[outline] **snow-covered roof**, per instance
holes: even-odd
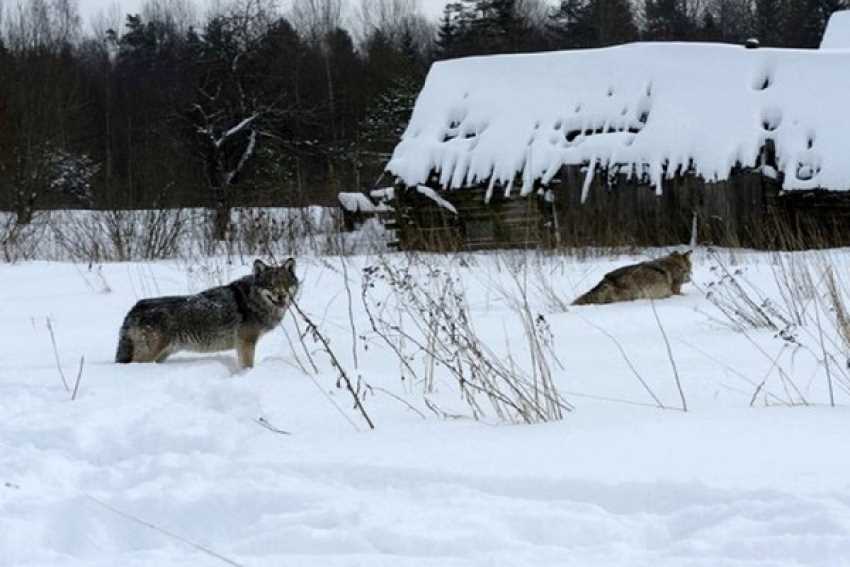
[[[338,195],[338,199],[342,207],[349,212],[375,212],[377,209],[376,205],[364,194],[359,192],[340,192]]]
[[[381,201],[389,201],[393,200],[394,196],[394,192],[395,188],[393,186],[390,186],[371,190],[369,194],[371,198]]]
[[[836,11],[831,15],[824,33],[820,46],[821,49],[850,49],[850,10]]]
[[[338,197],[341,206],[346,210],[353,213],[359,212],[364,213],[371,213],[393,210],[384,203],[375,204],[364,193],[356,192],[339,192]]]
[[[735,165],[754,166],[766,140],[774,139],[778,168],[784,172],[785,189],[817,188],[850,189],[850,50],[747,49],[732,44],[639,43],[601,49],[476,57],[437,62],[432,66],[407,128],[386,168],[410,187],[426,182],[432,170],[438,172],[442,187],[455,188],[487,181],[511,191],[510,183],[520,174],[523,193],[531,192],[534,180],[550,181],[564,164],[638,164],[660,191],[664,179],[689,166],[708,180],[726,179]]]

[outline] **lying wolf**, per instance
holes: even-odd
[[[195,295],[152,298],[138,301],[127,315],[120,330],[116,359],[117,363],[142,362],[162,362],[170,355],[178,351],[211,352],[236,349],[240,366],[246,368],[253,366],[256,344],[261,336],[272,329],[280,322],[297,290],[299,282],[295,274],[295,260],[291,257],[280,267],[270,266],[259,260],[254,261],[253,273],[224,286],[212,288]]]
[[[680,294],[683,283],[689,282],[692,268],[690,257],[692,250],[684,253],[674,252],[667,256],[619,268],[606,274],[598,285],[576,299],[572,305],[600,304],[641,299],[659,299],[669,297],[675,294]]]

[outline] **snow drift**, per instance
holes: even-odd
[[[745,49],[741,46],[718,44],[641,43],[599,49],[476,57],[434,63],[419,96],[408,127],[386,168],[410,187],[425,182],[434,170],[443,188],[456,188],[489,180],[491,189],[498,184],[508,194],[516,177],[521,175],[523,195],[531,191],[535,179],[548,184],[563,165],[626,166],[627,170],[646,177],[660,190],[665,179],[687,169],[708,180],[724,180],[735,166],[754,167],[767,140],[775,142],[777,167],[784,173],[783,189],[850,189],[850,162],[845,151],[850,124],[850,108],[846,103],[850,94],[850,50]]]
[[[377,430],[367,433],[344,392],[334,388],[338,376],[325,356],[316,354],[317,371],[298,369],[304,358],[293,317],[259,343],[255,369],[234,375],[234,354],[179,354],[163,364],[113,365],[116,333],[128,308],[143,296],[193,293],[249,273],[236,255],[186,262],[109,263],[87,269],[85,264],[33,262],[1,265],[0,396],[0,567],[217,567],[223,565],[317,567],[847,567],[850,562],[847,429],[850,394],[844,386],[836,389],[838,408],[827,407],[821,351],[791,347],[771,329],[749,330],[746,337],[714,317],[717,313],[696,287],[656,305],[643,301],[562,311],[536,292],[538,279],[568,298],[611,269],[638,258],[580,260],[560,255],[528,256],[529,296],[530,307],[550,324],[560,362],[552,377],[577,410],[562,421],[523,427],[477,423],[441,365],[434,366],[435,387],[427,399],[455,419],[444,419],[429,411],[424,385],[411,377],[400,379],[399,359],[374,334],[360,298],[349,304],[348,285],[356,296],[370,283],[376,300],[392,293],[386,280],[364,278],[376,256],[299,256],[304,289],[298,304],[317,320],[346,369],[356,369],[372,390],[365,403]],[[497,289],[514,289],[515,262],[506,255],[425,256],[410,274],[419,285],[443,286],[427,274],[446,270],[463,285],[481,344],[517,361],[528,355],[519,320]],[[783,300],[771,283],[778,268],[775,254],[734,251],[737,267],[778,306]],[[665,405],[675,406],[677,396],[654,311],[668,331],[690,412],[657,409],[629,367],[640,373]],[[82,355],[85,361],[78,397],[72,402],[55,367],[46,317],[54,328],[58,362],[73,381]],[[693,281],[706,289],[719,275],[700,250]],[[850,253],[839,249],[828,256],[837,274],[850,274]],[[386,260],[402,267],[409,255],[392,253]],[[418,370],[427,368],[423,352],[408,362]],[[810,404],[792,407],[797,386]],[[358,366],[354,361],[351,328],[357,331]],[[629,357],[619,356],[615,340]]]

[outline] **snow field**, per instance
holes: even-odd
[[[700,291],[718,279],[711,255],[698,250],[693,283],[685,285],[685,295],[655,303],[672,348],[690,411],[659,410],[602,328],[619,342],[632,364],[666,407],[679,404],[670,364],[648,301],[558,310],[541,290],[548,285],[566,302],[593,285],[604,272],[640,257],[580,261],[567,257],[542,258],[529,275],[529,302],[551,325],[559,361],[553,373],[561,394],[577,408],[562,421],[535,425],[502,425],[491,414],[481,421],[437,418],[424,404],[422,384],[409,377],[402,383],[398,359],[371,335],[359,298],[361,269],[377,259],[360,255],[347,260],[358,339],[358,369],[354,369],[347,298],[338,257],[299,257],[300,304],[325,333],[345,367],[375,388],[363,401],[377,428],[369,433],[324,356],[307,340],[320,372],[310,377],[300,370],[297,332],[292,319],[260,341],[255,369],[237,373],[234,354],[178,355],[159,365],[113,365],[119,322],[140,297],[191,292],[244,275],[250,268],[217,260],[216,269],[194,269],[175,262],[107,264],[89,270],[83,265],[39,262],[0,266],[4,286],[0,306],[0,566],[199,565],[397,565],[408,566],[575,565],[699,566],[850,565],[850,501],[848,494],[847,392],[837,386],[837,408],[828,408],[824,374],[806,351],[780,357],[780,365],[811,405],[783,407],[797,396],[773,373],[751,409],[753,391],[783,347],[772,331],[748,331],[767,357],[726,324]],[[424,258],[460,275],[480,339],[521,363],[526,345],[500,290],[508,288],[516,256],[479,254],[456,258]],[[743,252],[735,260],[749,282],[775,297],[770,255]],[[449,375],[438,370],[431,400],[448,413],[470,415]],[[86,356],[78,399],[71,401],[58,376],[45,318],[51,320],[64,373],[73,382],[81,356]],[[835,266],[846,269],[847,251],[833,251]],[[257,419],[292,434],[274,433]],[[391,255],[388,262],[404,263],[403,255]],[[379,283],[374,294],[391,297]]]

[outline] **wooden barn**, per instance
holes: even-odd
[[[691,242],[758,247],[801,247],[850,243],[850,140],[850,16],[839,12],[831,19],[821,50],[751,48],[725,44],[646,43],[589,50],[476,57],[439,62],[432,66],[407,128],[386,169],[396,180],[390,228],[397,230],[399,248],[429,250],[592,245],[659,245]]]

